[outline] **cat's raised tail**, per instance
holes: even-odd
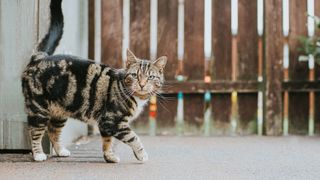
[[[50,12],[51,16],[50,21],[50,26],[48,32],[38,45],[37,47],[37,51],[40,52],[44,52],[48,54],[48,55],[52,55],[59,44],[60,39],[62,38],[63,32],[63,26],[64,26],[62,9],[61,6],[62,0],[51,0],[50,7]]]

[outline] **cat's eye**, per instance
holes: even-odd
[[[133,73],[130,75],[134,78],[137,78],[137,73]]]
[[[154,75],[150,75],[148,78],[150,80],[152,80],[156,77]]]

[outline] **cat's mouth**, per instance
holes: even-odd
[[[135,91],[133,95],[140,98],[141,99],[148,99],[150,97],[150,93],[149,95],[148,91]]]
[[[140,91],[135,91],[135,94],[144,95],[148,95],[150,93],[148,91],[144,90],[138,90]]]

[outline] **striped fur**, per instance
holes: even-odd
[[[85,59],[68,55],[49,55],[56,47],[61,37],[54,34],[54,42],[50,44],[47,40],[52,38],[49,32],[41,43],[41,47],[46,47],[37,49],[42,50],[32,55],[30,62],[25,69],[22,75],[22,87],[25,100],[25,110],[28,116],[28,122],[30,130],[32,149],[35,161],[42,161],[46,160],[46,156],[43,152],[41,145],[41,141],[46,128],[55,151],[60,156],[69,156],[70,152],[61,145],[60,133],[68,118],[74,118],[89,123],[93,120],[97,122],[102,137],[104,157],[107,162],[119,162],[119,158],[114,155],[111,148],[112,138],[116,138],[121,141],[129,145],[132,149],[137,159],[141,161],[146,161],[148,157],[139,138],[130,128],[129,123],[139,115],[150,96],[156,93],[161,87],[164,81],[163,74],[163,70],[166,63],[166,57],[161,57],[154,61],[144,60],[136,58],[132,52],[128,50],[127,55],[127,65],[126,69],[116,69]],[[63,32],[56,29],[52,32]],[[53,25],[49,28],[58,28]],[[54,8],[57,8],[57,4],[55,4]]]

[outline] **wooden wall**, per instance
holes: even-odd
[[[211,130],[211,134],[215,135],[224,134],[230,134],[231,91],[238,91],[238,119],[237,134],[255,134],[257,130],[257,93],[259,89],[265,93],[264,132],[270,135],[280,135],[282,131],[282,91],[286,89],[289,93],[289,120],[290,134],[307,134],[309,102],[308,95],[309,90],[319,90],[317,84],[308,82],[308,63],[298,61],[299,52],[297,50],[299,46],[298,37],[306,34],[307,30],[306,23],[307,0],[290,0],[290,34],[289,39],[290,53],[289,82],[283,83],[282,78],[283,71],[282,66],[283,53],[282,48],[282,0],[264,1],[265,9],[265,33],[263,37],[263,56],[264,82],[258,82],[258,44],[257,21],[257,0],[238,0],[238,14],[239,28],[237,36],[237,46],[238,60],[236,65],[237,73],[237,81],[231,81],[232,73],[232,66],[231,1],[219,0],[212,0],[212,44],[213,54],[209,66],[212,82],[208,84],[204,83],[205,66],[204,53],[204,0],[184,0],[184,43],[183,74],[188,80],[184,82],[177,82],[176,78],[178,67],[177,53],[178,21],[178,0],[158,0],[158,56],[167,55],[169,60],[166,69],[167,86],[163,87],[166,100],[158,99],[157,133],[162,134],[175,134],[175,120],[177,108],[177,93],[180,91],[184,93],[184,112],[185,134],[201,134],[204,121],[204,91],[209,90],[212,94],[211,104],[212,108],[212,120],[214,125]],[[102,0],[102,58],[104,63],[121,67],[122,10],[123,0]],[[150,0],[132,0],[130,4],[130,48],[138,57],[149,58],[150,22]],[[148,133],[148,107],[144,113],[134,125],[142,133]],[[316,94],[316,132],[319,132],[320,125],[319,112],[319,94]],[[315,0],[315,14],[320,14],[319,0]],[[319,67],[316,66],[316,79],[319,79]],[[300,80],[300,86],[294,83]]]

